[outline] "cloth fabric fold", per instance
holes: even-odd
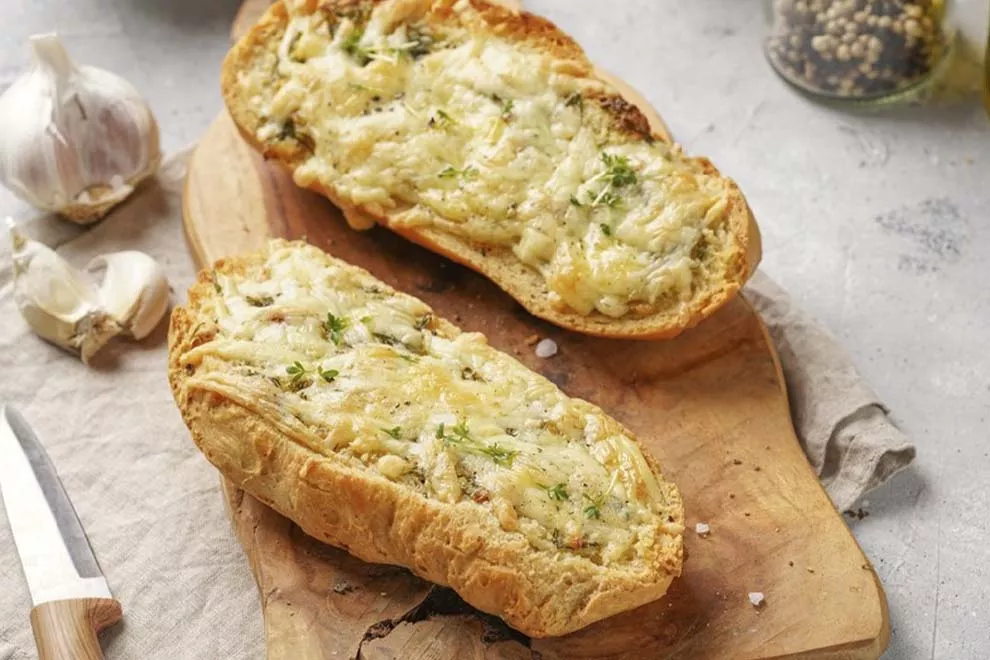
[[[744,290],[746,296],[760,314],[776,347],[786,382],[792,417],[798,437],[812,466],[838,510],[845,511],[867,492],[876,488],[913,461],[916,449],[887,416],[887,410],[859,374],[847,353],[827,330],[794,305],[787,292],[765,274],[757,273]]]
[[[17,404],[43,438],[104,567],[114,592],[126,606],[130,632],[113,634],[105,641],[110,657],[172,657],[173,651],[161,646],[163,630],[175,635],[179,621],[185,657],[261,657],[262,635],[256,592],[247,565],[226,521],[215,473],[184,438],[186,431],[172,401],[164,373],[166,323],[140,344],[116,340],[96,356],[92,369],[33,335],[14,307],[9,239],[0,238],[0,399]],[[809,460],[839,510],[847,509],[863,494],[883,482],[914,459],[915,449],[890,421],[877,396],[865,384],[836,340],[795,306],[784,290],[766,276],[757,275],[744,291],[769,327],[783,366],[795,428]],[[52,246],[78,267],[99,253],[128,249],[145,251],[163,263],[173,290],[173,302],[181,301],[196,272],[184,240],[181,217],[181,190],[189,151],[170,157],[157,177],[102,222],[85,230],[50,216],[20,223],[25,233]],[[25,587],[13,586],[0,592],[0,657],[16,660],[35,656],[26,614],[31,610]],[[0,509],[0,575],[19,576],[18,560]],[[166,623],[150,621],[167,606]],[[202,617],[207,606],[224,617]],[[199,595],[190,598],[190,584]]]

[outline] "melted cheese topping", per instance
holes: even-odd
[[[186,387],[219,393],[265,418],[311,449],[450,505],[486,507],[506,531],[521,533],[535,547],[577,553],[601,564],[628,561],[649,551],[659,534],[679,531],[666,517],[666,492],[623,427],[586,402],[568,398],[553,384],[487,344],[483,334],[439,332],[429,308],[420,300],[392,291],[364,271],[331,258],[315,248],[273,241],[264,267],[243,277],[214,273],[216,294],[200,302],[200,315],[216,318],[194,330],[193,347],[182,358],[190,374]]]
[[[453,17],[436,26],[426,23],[427,1],[394,0],[376,5],[370,16],[338,16],[292,8],[290,21],[272,65],[243,73],[240,82],[267,120],[257,133],[261,141],[273,141],[303,134],[313,153],[294,173],[298,185],[319,183],[334,190],[343,202],[363,206],[401,228],[431,228],[480,244],[510,248],[521,261],[543,274],[553,306],[586,314],[596,311],[614,317],[649,314],[675,301],[690,299],[695,282],[704,280],[706,244],[724,239],[728,183],[670,145],[632,136],[613,127],[616,121],[593,97],[616,94],[613,89],[584,75],[585,67],[494,35],[469,3],[456,3]]]

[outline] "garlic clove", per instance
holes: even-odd
[[[101,308],[97,290],[86,281],[79,272],[47,246],[27,238],[17,230],[12,221],[7,219],[13,245],[13,277],[14,301],[21,314],[34,332],[51,343],[78,354],[86,364],[92,356],[113,337],[124,330],[111,315]]]
[[[93,67],[78,65],[71,60],[55,34],[31,37],[34,66],[14,82],[0,98],[0,181],[17,195],[38,208],[57,212],[79,223],[94,222],[131,194],[138,183],[156,171],[161,159],[158,128],[150,109],[134,87],[115,74]]]
[[[169,290],[164,271],[158,262],[148,255],[137,251],[124,251],[99,256],[93,259],[86,268],[91,271],[103,267],[105,272],[98,294],[101,306],[112,317],[134,338],[140,340],[152,332],[167,312],[169,305]]]

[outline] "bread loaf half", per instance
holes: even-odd
[[[560,635],[661,597],[682,567],[683,510],[679,493],[627,429],[590,403],[564,395],[554,384],[487,344],[482,334],[461,332],[419,300],[391,289],[366,272],[304,244],[273,241],[265,251],[223,260],[200,274],[186,305],[174,310],[169,335],[169,376],[175,399],[198,447],[228,479],[294,521],[311,536],[343,548],[364,561],[402,565],[425,579],[454,588],[467,602],[532,636]]]
[[[277,3],[224,60],[222,92],[233,119],[251,145],[290,168],[297,184],[320,192],[341,206],[353,226],[366,227],[378,222],[420,244],[485,274],[535,315],[561,326],[593,335],[650,339],[672,336],[704,319],[733,296],[755,268],[760,256],[759,232],[740,190],[705,158],[692,158],[651,130],[645,116],[610,84],[600,80],[582,50],[548,20],[478,0],[311,0]]]

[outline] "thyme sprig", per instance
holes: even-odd
[[[589,519],[601,519],[601,509],[604,504],[605,495],[603,494],[596,497],[592,497],[586,493],[582,495],[587,505],[583,510],[584,515]]]
[[[625,156],[611,154],[604,152],[600,155],[605,168],[586,183],[590,184],[600,181],[604,181],[604,185],[595,196],[589,199],[588,204],[592,208],[601,206],[610,207],[616,207],[621,201],[620,190],[629,186],[634,185],[637,181],[637,175]],[[572,204],[578,200],[572,199]],[[576,206],[581,206],[579,200]]]
[[[551,500],[560,501],[565,501],[569,500],[569,495],[566,489],[566,485],[563,483],[559,483],[551,486],[543,486]]]
[[[504,447],[497,442],[487,445],[480,442],[471,437],[466,420],[463,420],[457,424],[449,428],[443,423],[439,424],[436,433],[436,438],[443,441],[446,446],[457,446],[469,453],[487,456],[497,465],[504,467],[511,467],[515,458],[520,452]]]
[[[306,373],[306,368],[302,365],[300,361],[295,361],[286,368],[286,373],[292,377],[291,380],[294,383],[300,381]]]
[[[439,172],[437,176],[442,179],[456,179],[460,178],[467,179],[477,176],[478,170],[471,166],[467,166],[462,169],[458,169],[450,165],[449,165]]]
[[[343,333],[349,325],[349,320],[345,317],[341,316],[339,317],[329,312],[328,311],[326,319],[322,324],[323,329],[328,339],[332,341],[335,345],[340,345],[343,339]]]

